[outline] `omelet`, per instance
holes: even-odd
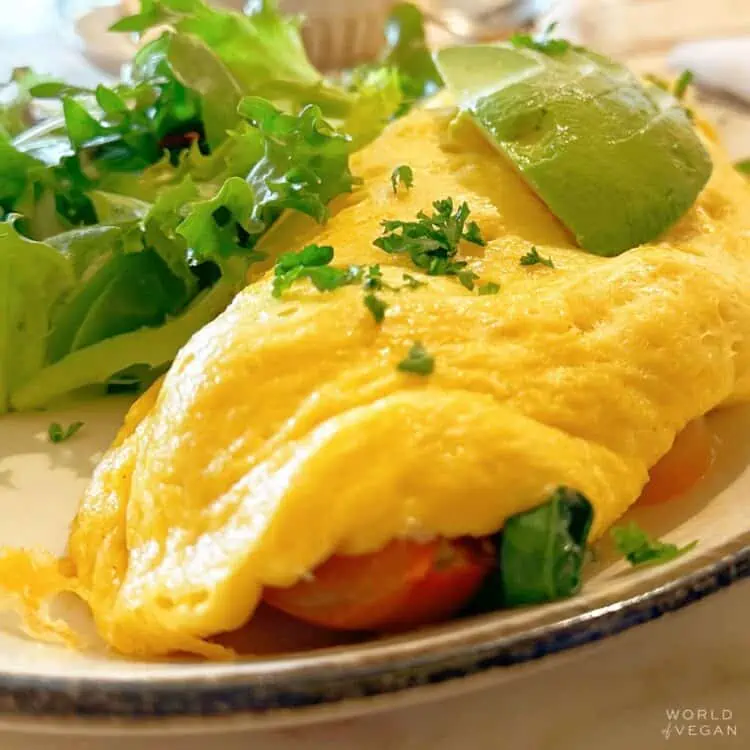
[[[184,651],[219,658],[227,652],[208,638],[240,627],[252,617],[265,587],[293,586],[334,554],[356,555],[376,551],[394,539],[491,535],[511,516],[535,506],[558,485],[572,486],[590,498],[595,510],[592,537],[597,538],[638,498],[652,466],[668,451],[679,431],[695,417],[750,396],[750,186],[735,170],[706,127],[704,137],[715,164],[713,176],[692,209],[660,240],[608,259],[581,251],[563,226],[474,127],[452,127],[449,113],[437,107],[420,109],[392,124],[380,139],[353,157],[353,171],[364,179],[360,189],[335,204],[332,219],[322,228],[297,215],[283,218],[262,245],[270,259],[222,315],[191,338],[165,377],[134,405],[116,441],[97,468],[71,529],[69,549],[77,593],[88,602],[103,640],[122,654],[150,657]],[[498,294],[479,295],[449,276],[425,276],[404,256],[390,255],[373,245],[384,219],[408,220],[446,197],[468,204],[487,245],[461,244],[460,253],[481,282],[499,285]],[[379,264],[387,287],[378,294],[387,305],[382,323],[374,319],[357,284],[322,293],[305,280],[274,298],[272,259],[312,242],[335,248],[335,265]],[[416,341],[435,359],[429,377],[397,369]],[[394,190],[390,175],[401,164],[411,165],[415,184]],[[522,265],[519,260],[533,249],[553,264]],[[420,283],[401,289],[405,272]]]
[[[560,483],[579,489],[596,507],[592,537],[599,536],[636,500],[653,466],[689,421],[721,405],[750,396],[750,291],[746,282],[750,251],[750,189],[716,144],[711,144],[715,174],[691,211],[659,241],[609,259],[581,252],[559,222],[473,127],[451,128],[445,111],[424,109],[403,118],[353,160],[364,186],[336,206],[334,216],[323,229],[295,216],[280,223],[264,244],[271,257],[313,242],[335,248],[335,264],[380,264],[385,282],[397,288],[405,272],[424,283],[418,288],[381,292],[388,309],[379,324],[366,307],[357,285],[324,292],[298,282],[278,300],[272,294],[273,271],[258,272],[228,310],[186,344],[166,377],[134,406],[116,442],[97,469],[71,530],[69,551],[80,589],[106,642],[124,654],[150,656],[183,651],[215,656],[221,649],[205,639],[239,627],[253,615],[265,586],[290,587],[335,553],[354,555],[375,551],[396,538],[483,536],[497,532],[509,516],[533,507]],[[478,296],[451,277],[422,276],[404,257],[388,255],[373,245],[384,219],[408,219],[443,197],[466,201],[488,244],[482,247],[465,243],[460,250],[480,279],[500,286],[498,294]],[[396,369],[416,340],[435,358],[429,378]],[[394,192],[390,175],[400,163],[413,167],[414,187]],[[518,260],[534,247],[554,265],[523,266]]]

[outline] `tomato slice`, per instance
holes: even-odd
[[[714,459],[714,438],[705,418],[700,418],[689,423],[678,435],[671,449],[649,472],[649,480],[639,499],[639,504],[652,505],[662,503],[684,494],[699,482],[707,473],[711,467]]]
[[[442,540],[424,543],[399,540],[391,542],[379,552],[360,556],[335,556],[317,568],[310,580],[302,581],[289,588],[267,588],[263,595],[266,603],[306,622],[340,630],[401,630],[446,619],[463,607],[479,588],[492,563],[492,557],[473,540]]]

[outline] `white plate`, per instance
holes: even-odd
[[[208,710],[222,700],[223,712],[239,714],[254,725],[310,719],[308,710],[291,717],[287,707],[301,704],[336,703],[361,691],[385,693],[480,671],[490,666],[522,662],[606,636],[690,602],[750,572],[750,407],[720,411],[710,418],[722,444],[715,468],[698,489],[678,502],[635,510],[630,514],[653,533],[681,545],[699,538],[697,549],[670,565],[634,571],[604,548],[598,561],[589,566],[583,595],[543,607],[494,614],[367,645],[312,652],[308,656],[245,661],[227,665],[128,661],[108,655],[102,648],[79,653],[32,641],[21,635],[12,618],[4,618],[0,636],[0,711],[49,715],[93,707],[94,713],[155,719],[162,715],[185,717]],[[42,546],[59,553],[64,547],[68,523],[94,464],[114,434],[128,401],[120,397],[75,405],[62,412],[8,415],[0,420],[0,545]],[[82,419],[85,428],[67,442],[52,445],[46,435],[52,420],[65,424]],[[84,626],[88,616],[70,601],[59,610]],[[254,711],[258,708],[285,708],[272,714]],[[453,674],[445,675],[445,664],[458,664]],[[340,677],[344,688],[337,693],[334,676]],[[207,688],[211,691],[207,704],[202,702]]]
[[[696,550],[667,566],[633,571],[605,551],[588,569],[584,593],[576,598],[537,608],[505,612],[453,623],[398,638],[293,657],[270,658],[226,664],[127,661],[108,654],[102,647],[79,653],[32,641],[20,634],[13,616],[3,617],[0,629],[0,713],[5,720],[37,724],[37,716],[61,721],[84,711],[86,727],[99,725],[109,714],[132,720],[192,719],[203,714],[231,714],[250,725],[304,721],[319,714],[317,704],[337,705],[351,697],[378,693],[399,694],[407,688],[436,682],[469,683],[463,677],[493,667],[519,663],[605,637],[698,599],[750,572],[750,407],[723,411],[710,418],[723,443],[714,472],[690,496],[665,506],[637,509],[633,513],[646,529],[680,545],[699,538]],[[60,554],[64,548],[68,525],[95,462],[114,435],[129,400],[110,398],[74,405],[62,412],[5,415],[0,421],[0,545],[42,546]],[[85,421],[85,427],[67,443],[50,444],[46,432],[51,421],[67,424],[75,420]],[[748,123],[725,114],[725,127],[736,142]],[[88,617],[81,607],[69,602],[60,611],[86,626]],[[361,713],[367,707],[360,702],[342,710]],[[516,671],[503,670],[503,677],[511,678]]]

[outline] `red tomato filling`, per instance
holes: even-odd
[[[334,556],[316,569],[312,577],[289,588],[266,588],[263,600],[269,605],[306,623],[340,631],[399,631],[446,620],[465,607],[477,592],[494,562],[495,554],[491,541],[465,539],[437,540],[427,543],[400,540],[391,542],[379,552],[358,556]],[[677,437],[671,450],[650,470],[650,479],[638,501],[645,504],[661,503],[686,493],[709,471],[714,458],[714,438],[702,417],[690,423]]]
[[[639,499],[639,504],[650,505],[665,502],[685,494],[697,484],[708,472],[714,460],[714,437],[704,418],[700,418],[688,424],[678,435],[671,449],[649,472],[650,478]]]
[[[447,619],[461,609],[475,594],[492,564],[494,558],[480,542],[462,539],[453,541],[441,540],[424,544],[410,541],[394,541],[376,553],[358,556],[335,556],[318,567],[310,580],[300,582],[289,588],[267,588],[263,598],[268,604],[304,621],[333,629],[389,631],[406,629]]]

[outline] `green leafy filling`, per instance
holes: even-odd
[[[506,521],[501,537],[499,559],[503,601],[506,606],[524,605],[556,600],[577,593],[581,585],[581,573],[586,554],[586,545],[593,518],[593,506],[585,496],[572,489],[561,487],[554,491],[547,501],[533,509],[514,515]]]

